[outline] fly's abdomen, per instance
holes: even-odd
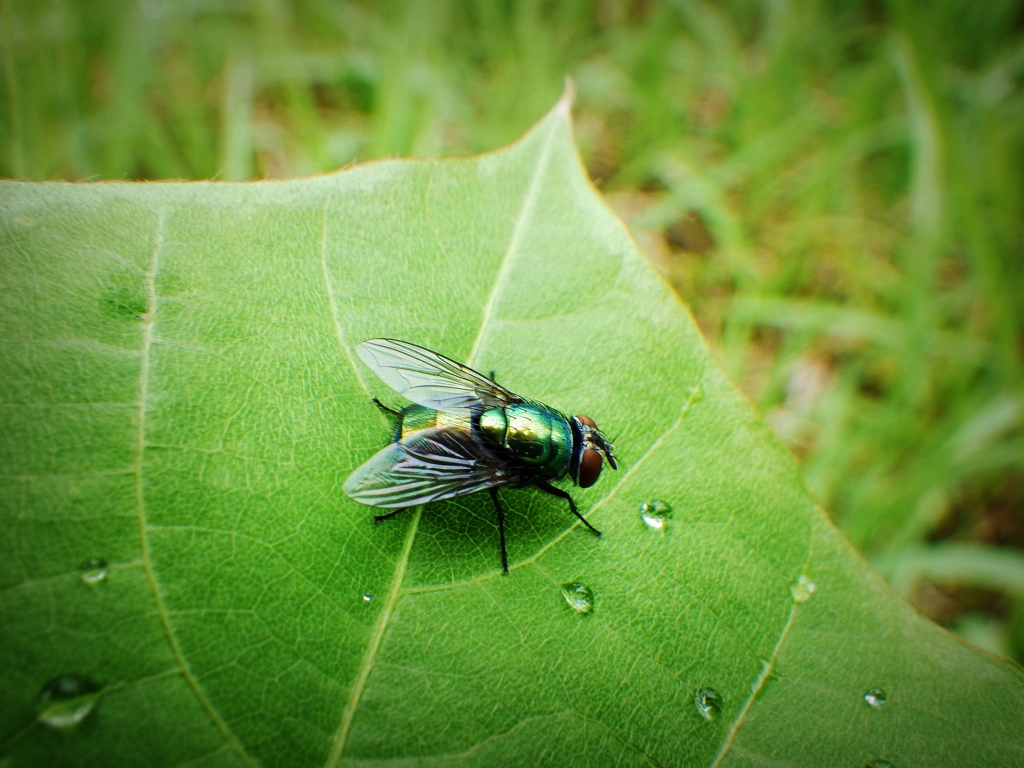
[[[399,424],[393,442],[407,438],[417,432],[430,429],[444,429],[456,431],[471,431],[471,422],[469,416],[438,411],[415,404],[407,407],[401,411]]]
[[[544,470],[555,478],[567,469],[572,440],[571,430],[567,421],[556,412],[528,403],[484,410],[480,418],[480,429],[486,441],[494,445],[501,446],[517,460]]]

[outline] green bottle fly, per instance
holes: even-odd
[[[397,412],[373,401],[396,421],[392,442],[351,473],[343,488],[357,502],[394,511],[374,518],[378,521],[394,516],[409,507],[488,490],[495,506],[499,529],[503,572],[508,573],[503,511],[497,495],[497,488],[531,486],[568,501],[571,510],[594,534],[601,534],[579,513],[570,494],[550,483],[567,477],[584,489],[596,483],[605,460],[617,470],[612,446],[587,415],[568,416],[541,403],[515,395],[483,375],[444,356],[408,342],[389,339],[371,339],[357,346],[358,355],[385,383],[414,403]]]

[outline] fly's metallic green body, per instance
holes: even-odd
[[[395,511],[374,518],[381,521],[412,506],[488,490],[495,506],[499,530],[503,571],[508,573],[503,511],[497,495],[497,488],[531,486],[568,501],[571,510],[594,534],[601,535],[579,513],[570,494],[549,484],[568,476],[577,486],[588,487],[597,481],[605,460],[616,470],[613,448],[589,417],[581,415],[569,417],[541,403],[515,395],[479,373],[427,349],[406,342],[388,339],[372,339],[357,346],[358,355],[383,381],[414,403],[397,412],[373,401],[395,421],[392,442],[354,471],[343,488],[352,499],[368,505]]]

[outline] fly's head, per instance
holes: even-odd
[[[573,454],[570,464],[570,472],[573,480],[579,487],[584,488],[592,486],[600,476],[604,461],[607,461],[614,471],[618,468],[613,454],[614,445],[607,440],[590,417],[583,415],[577,415],[572,420],[575,439]]]

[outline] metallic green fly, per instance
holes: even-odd
[[[616,470],[613,447],[587,415],[567,416],[543,404],[512,393],[485,376],[442,355],[407,342],[389,339],[370,339],[357,346],[359,356],[387,385],[413,403],[399,411],[390,410],[374,398],[373,402],[396,423],[391,442],[353,472],[344,485],[345,494],[362,504],[395,511],[374,517],[375,522],[392,517],[410,507],[488,490],[495,508],[499,531],[503,572],[508,573],[503,511],[497,495],[497,488],[532,486],[568,502],[570,509],[596,536],[601,534],[579,513],[570,494],[550,484],[567,476],[583,489],[596,483],[605,460]]]

